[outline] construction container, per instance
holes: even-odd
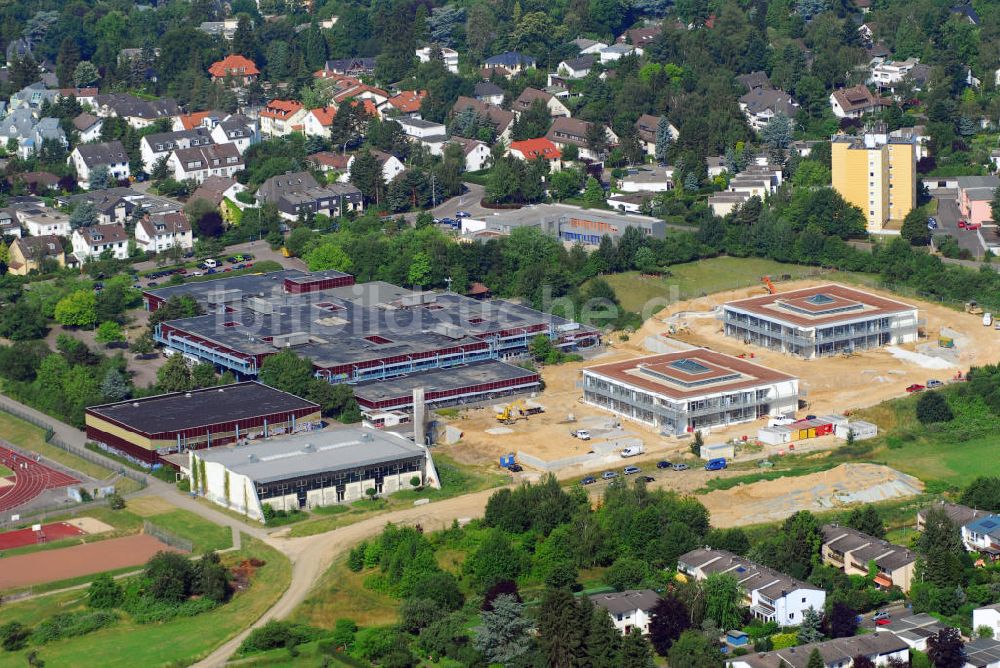
[[[718,458],[733,459],[735,456],[735,446],[731,443],[721,443],[719,444],[703,445],[700,450],[700,457],[705,460],[717,459]]]
[[[941,336],[938,340],[939,347],[946,348],[955,348],[954,339],[951,337]]]
[[[758,429],[757,440],[769,445],[780,445],[790,443],[792,439],[793,430],[783,426],[776,426]]]
[[[835,435],[839,438],[847,439],[849,433],[853,431],[855,441],[866,440],[874,437],[878,434],[878,429],[876,425],[868,422],[858,420],[852,421],[846,425],[839,425],[836,429]]]

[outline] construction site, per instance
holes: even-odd
[[[721,425],[701,430],[707,445],[736,441],[747,446],[735,449],[736,462],[780,456],[787,452],[820,452],[844,443],[844,433],[835,434],[837,417],[905,395],[911,385],[932,386],[962,380],[970,366],[1000,361],[999,332],[985,326],[981,316],[910,298],[902,299],[918,311],[918,337],[914,340],[810,358],[749,344],[725,334],[723,304],[769,294],[772,287],[777,294],[829,286],[828,283],[810,279],[721,292],[700,298],[676,302],[653,316],[637,331],[624,337],[616,333],[607,337],[605,350],[585,361],[541,368],[544,389],[530,398],[540,408],[531,416],[505,423],[497,420],[497,406],[462,411],[448,418],[453,444],[440,446],[453,458],[470,464],[494,464],[504,455],[514,454],[517,462],[527,468],[523,476],[550,472],[564,478],[622,468],[624,449],[640,446],[647,464],[660,459],[688,462],[692,469],[672,476],[656,476],[655,486],[694,492],[710,475],[690,452],[691,434],[664,434],[659,428],[584,402],[584,369],[631,361],[649,355],[679,354],[704,349],[752,362],[799,380],[798,418],[831,416],[826,420],[808,421],[806,430],[792,429],[790,442],[758,443],[757,431],[770,427],[767,415],[734,425]],[[897,476],[904,475],[884,467],[867,470],[865,476],[842,468],[793,479],[806,490],[824,484],[833,489],[829,494],[813,493],[815,507],[822,508],[829,496],[829,503],[845,503],[867,488],[879,489],[884,482],[901,494],[919,493],[919,484],[894,485]],[[788,492],[790,479],[761,488],[765,498],[776,498]],[[881,290],[864,288],[864,292],[878,299],[896,302],[901,298]],[[813,427],[813,436],[803,441],[795,437],[808,431],[809,422],[825,426]],[[721,511],[734,502],[730,497],[716,506]],[[701,497],[709,506],[714,493]],[[727,471],[712,472],[712,476],[729,474]]]

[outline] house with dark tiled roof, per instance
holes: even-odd
[[[473,97],[479,101],[487,104],[500,105],[503,101],[505,94],[504,89],[492,82],[487,81],[477,83],[474,88]]]
[[[326,61],[323,71],[330,74],[356,76],[369,75],[374,73],[375,65],[375,58],[365,57],[357,57],[344,59]]]
[[[771,89],[773,87],[766,72],[760,71],[756,71],[750,73],[737,76],[736,79],[748,92],[757,89]]]
[[[643,590],[628,590],[620,592],[613,592],[591,595],[590,600],[594,605],[607,611],[616,629],[624,635],[635,632],[644,634],[648,634],[652,610],[660,602],[660,597],[655,591],[648,589]]]
[[[642,114],[636,122],[635,126],[640,140],[647,155],[655,155],[656,143],[656,139],[661,117],[648,114]],[[669,133],[672,140],[676,140],[679,136],[679,132],[677,128],[668,121],[667,124]]]
[[[234,114],[223,119],[212,127],[211,134],[215,144],[233,144],[242,155],[251,145],[259,142],[259,130],[256,122],[242,115]]]
[[[560,117],[555,119],[545,137],[551,141],[564,152],[566,146],[572,145],[577,147],[579,158],[586,160],[601,160],[602,156],[595,154],[588,144],[587,135],[592,123],[568,117]],[[612,146],[618,144],[618,137],[611,129],[602,126],[608,146]]]
[[[799,109],[798,103],[786,92],[776,89],[754,88],[739,98],[739,105],[752,129],[759,132],[776,116],[781,114],[793,120]]]
[[[101,165],[107,167],[110,177],[114,180],[126,180],[130,177],[129,159],[124,147],[120,141],[115,140],[110,142],[89,144],[81,144],[75,147],[67,160],[75,169],[77,176],[77,180],[81,187],[89,189],[90,177],[94,169]]]
[[[557,74],[561,77],[572,80],[585,78],[589,74],[595,63],[598,63],[598,56],[591,54],[586,54],[576,57],[567,59],[560,62],[557,68]]]
[[[492,158],[490,147],[482,141],[454,136],[449,139],[447,143],[457,144],[461,146],[465,157],[465,170],[471,172],[480,171],[488,167]]]
[[[874,666],[885,666],[894,661],[904,665],[909,665],[909,645],[890,631],[877,631],[870,634],[841,638],[765,652],[755,652],[732,658],[727,661],[728,668],[806,668],[813,651],[819,652],[824,668],[853,668],[855,657],[866,657]]]
[[[536,58],[512,51],[508,51],[486,59],[483,66],[488,69],[502,68],[510,75],[516,74],[526,69],[534,68],[536,65]]]
[[[242,156],[233,144],[209,144],[189,147],[185,149],[177,149],[172,152],[167,162],[168,169],[172,171],[174,179],[178,181],[192,181],[196,183],[201,183],[209,176],[233,177],[236,173],[244,168],[244,161]]]
[[[140,129],[148,127],[161,118],[172,119],[182,113],[175,99],[165,97],[149,99],[142,99],[130,94],[118,93],[95,95],[94,102],[97,115],[103,117],[119,117],[125,119],[133,128]]]
[[[626,31],[616,39],[618,43],[629,44],[642,47],[652,44],[663,32],[662,25],[634,28]]]
[[[126,259],[128,255],[129,236],[123,225],[115,224],[97,225],[78,228],[72,232],[73,255],[81,262],[86,262],[98,258],[106,252],[110,252],[116,259]]]
[[[532,105],[538,102],[542,103],[547,109],[551,117],[567,117],[571,115],[569,109],[557,98],[551,94],[528,86],[511,105],[513,111],[518,115],[531,109]]]
[[[833,114],[839,118],[857,118],[869,113],[876,112],[892,104],[887,100],[874,94],[865,85],[858,85],[849,88],[845,88],[834,91],[829,98]]]
[[[143,136],[140,142],[140,151],[143,168],[146,172],[151,172],[160,159],[167,159],[173,151],[198,146],[206,146],[214,143],[210,129],[206,127],[197,127],[193,129],[152,134]]]
[[[869,535],[851,528],[828,523],[821,528],[822,540],[821,552],[823,563],[839,569],[849,575],[868,576],[871,564],[875,567],[874,583],[876,587],[887,589],[896,586],[905,593],[909,591],[914,574],[917,555],[909,549]]]
[[[79,143],[89,143],[99,140],[104,120],[85,111],[74,118],[72,122],[79,134]]]
[[[280,215],[287,220],[297,220],[300,215],[315,214],[323,214],[332,217],[338,217],[352,211],[359,212],[363,210],[363,199],[361,191],[349,183],[337,183],[321,186],[309,172],[295,172],[271,177],[258,188],[256,195],[259,204],[274,203],[277,207]]]
[[[143,217],[137,224],[135,230],[135,239],[138,247],[148,252],[161,252],[176,247],[186,250],[193,248],[193,238],[192,227],[185,214],[181,212]]]
[[[493,105],[483,103],[471,97],[459,96],[452,108],[452,116],[470,109],[482,118],[487,120],[495,128],[497,141],[502,140],[509,143],[511,135],[512,125],[515,119],[514,113]]]

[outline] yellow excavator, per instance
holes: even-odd
[[[527,415],[524,409],[524,401],[520,399],[505,406],[502,411],[498,412],[495,416],[497,421],[506,424],[512,424],[521,419],[527,419]]]
[[[975,301],[971,301],[964,304],[964,308],[965,312],[974,315],[983,315],[983,309]]]

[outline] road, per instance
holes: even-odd
[[[936,234],[946,234],[954,238],[962,249],[968,250],[974,258],[983,258],[984,250],[977,232],[960,229],[957,224],[958,220],[963,218],[956,200],[948,194],[938,198],[938,211],[936,217],[939,227],[931,233]]]
[[[466,190],[463,194],[446,200],[436,207],[432,208],[429,212],[436,218],[455,218],[458,211],[465,211],[477,218],[493,214],[494,210],[482,207],[480,203],[484,195],[484,187],[473,183],[465,183]],[[413,211],[402,215],[409,222],[414,222],[419,212]]]
[[[227,246],[217,259],[222,260],[228,256],[245,253],[251,253],[254,257],[253,262],[270,261],[278,262],[281,266],[287,269],[297,269],[306,270],[307,268],[304,262],[298,258],[286,258],[279,252],[271,249],[270,245],[265,241],[251,241],[238,244]],[[133,265],[136,270],[140,272],[160,268],[155,262],[147,260]],[[140,279],[140,284],[145,287],[151,280],[144,277]],[[161,284],[164,279],[151,279]],[[223,266],[227,266],[224,262]]]

